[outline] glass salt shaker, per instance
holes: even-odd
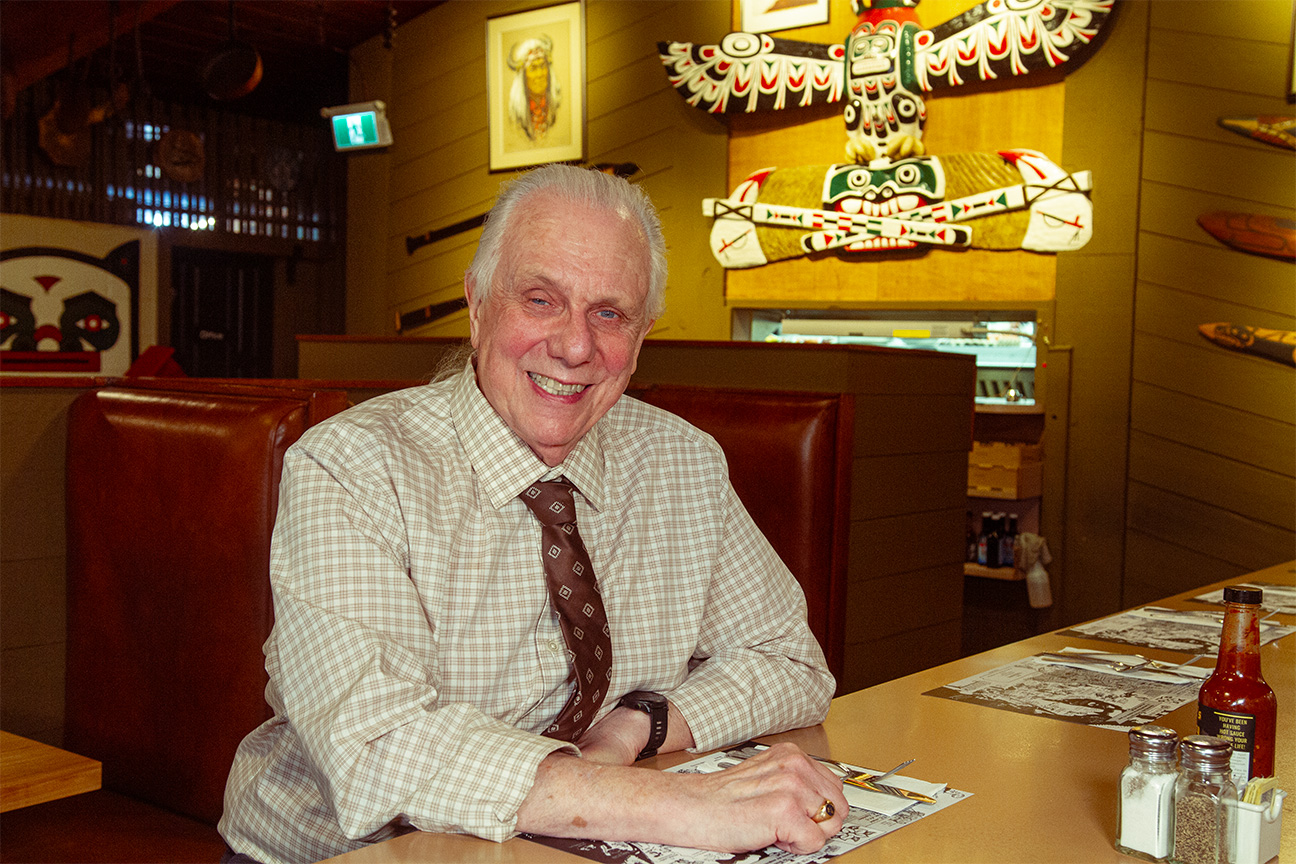
[[[1120,776],[1120,802],[1115,846],[1119,852],[1148,861],[1163,862],[1169,858],[1173,839],[1174,789],[1177,776],[1176,755],[1178,736],[1174,730],[1154,725],[1135,726],[1129,733],[1129,763]]]
[[[1171,860],[1177,864],[1230,864],[1234,861],[1232,819],[1236,812],[1237,792],[1230,775],[1231,744],[1223,739],[1211,736],[1193,735],[1184,738],[1180,746],[1180,772],[1175,784],[1174,799],[1174,840]]]

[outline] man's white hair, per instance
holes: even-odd
[[[646,311],[649,319],[658,319],[665,308],[664,294],[667,275],[665,244],[658,215],[646,192],[622,178],[601,171],[560,164],[551,164],[522,174],[504,187],[487,217],[477,249],[467,272],[474,286],[474,302],[485,301],[493,287],[494,272],[502,256],[504,243],[511,219],[520,204],[530,196],[547,195],[569,203],[607,211],[607,218],[630,217],[639,227],[649,259],[649,286],[646,298]]]

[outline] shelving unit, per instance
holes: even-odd
[[[1043,413],[1038,407],[978,405],[975,418],[974,448],[969,457],[968,508],[976,520],[985,511],[1016,514],[1018,532],[1039,534],[1044,454],[1042,449]],[[1025,573],[1010,567],[991,568],[970,562],[964,564],[964,575],[1006,581],[1024,581]]]

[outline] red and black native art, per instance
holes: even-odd
[[[924,154],[922,135],[927,116],[924,94],[1058,67],[1077,68],[1096,48],[1099,33],[1113,11],[1115,0],[989,0],[931,29],[923,28],[914,9],[919,0],[851,0],[858,21],[843,44],[822,44],[775,38],[765,34],[733,32],[714,45],[659,41],[659,53],[670,81],[693,106],[715,113],[767,111],[844,101],[847,161],[865,163],[882,156],[894,159]]]
[[[118,246],[101,259],[70,249],[32,246],[0,251],[0,371],[34,374],[122,374],[138,352],[136,325],[140,271],[140,242],[136,240]]]

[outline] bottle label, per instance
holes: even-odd
[[[1256,715],[1242,713],[1221,711],[1198,704],[1198,728],[1202,734],[1221,738],[1229,742],[1233,749],[1230,761],[1230,772],[1234,783],[1240,790],[1245,786],[1250,776],[1250,765],[1255,746],[1256,730]]]

